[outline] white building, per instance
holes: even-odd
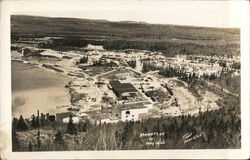
[[[139,115],[144,113],[148,113],[148,108],[144,106],[139,106],[141,107],[126,108],[128,109],[124,108],[121,112],[121,121],[138,121],[140,120],[140,116]]]
[[[172,116],[180,116],[181,114],[180,108],[178,107],[169,107],[166,109],[162,110],[162,111],[165,115]]]
[[[99,45],[94,45],[88,44],[88,47],[87,45],[86,49],[95,50],[104,50],[103,46]]]
[[[105,119],[101,119],[100,122],[101,124],[106,123],[106,124],[111,123],[116,123],[120,120],[116,119],[108,118],[103,118]]]
[[[72,117],[72,120],[74,124],[79,123],[79,119],[80,121],[79,117]],[[70,117],[66,117],[68,118],[63,118],[63,123],[69,123]]]

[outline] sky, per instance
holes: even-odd
[[[190,1],[182,1],[174,0],[166,1],[158,0],[154,1],[148,0],[139,0],[117,1],[110,0],[106,1],[72,1],[75,3],[70,3],[62,1],[58,4],[56,1],[38,4],[29,3],[16,7],[15,14],[20,14],[53,17],[66,17],[90,19],[103,19],[111,21],[137,21],[158,24],[171,24],[184,25],[201,26],[210,27],[239,28],[241,24],[241,9],[243,1]]]

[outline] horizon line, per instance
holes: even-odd
[[[88,20],[97,21],[103,21],[117,23],[125,23],[134,22],[134,24],[138,24],[153,25],[164,25],[173,26],[188,27],[205,28],[223,29],[239,29],[239,31],[241,27],[227,27],[213,26],[209,26],[191,25],[181,24],[163,23],[152,23],[144,21],[126,20],[120,20],[122,21],[116,20],[101,19],[89,18],[72,17],[60,16],[47,16],[39,15],[21,14],[14,14],[16,13],[9,15],[11,16],[20,16],[33,17],[50,18],[61,19],[59,18],[70,19]]]

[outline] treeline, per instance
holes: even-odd
[[[231,68],[240,70],[241,66],[241,63],[239,62],[233,62],[233,65],[232,63]]]
[[[88,62],[88,56],[84,56],[81,58],[80,59],[76,64],[84,64]]]
[[[239,75],[235,75],[233,71],[226,71],[228,72],[223,72],[219,75],[221,76],[215,76],[215,78],[211,79],[212,78],[208,78],[210,81],[216,84],[222,88],[222,89],[224,88],[235,94],[240,95],[241,87],[241,76]]]
[[[162,41],[141,41],[135,40],[131,41],[127,40],[119,40],[109,41],[108,40],[101,42],[100,45],[103,45],[105,49],[109,50],[113,50],[134,49],[145,50],[154,51],[158,51],[162,52],[166,55],[169,56],[173,56],[177,54],[194,55],[208,55],[206,56],[221,55],[222,52],[223,54],[224,55],[239,55],[240,52],[238,47],[234,45],[217,46],[215,45],[206,45],[190,43],[184,44],[186,43],[181,43]]]
[[[212,82],[220,86],[223,88],[227,89],[232,92],[236,94],[240,94],[240,75],[235,75],[234,71],[228,68],[229,67],[224,67],[221,72],[217,73],[219,74],[214,73],[207,75],[209,74],[204,74],[200,76],[199,76],[195,73],[188,73],[184,70],[183,69],[179,69],[169,66],[162,69],[163,68],[161,68],[158,73],[166,77],[177,77],[181,80],[188,83],[190,89],[194,88],[200,84],[204,85],[204,80],[207,80]],[[152,70],[152,71],[156,70],[156,67],[153,65],[145,65],[144,70],[148,71]]]
[[[137,67],[136,66],[136,61],[134,60],[129,60],[131,61],[127,61],[128,65],[133,68]]]
[[[161,67],[157,67],[156,65],[152,63],[144,62],[142,65],[142,72],[145,73],[151,71],[153,71],[161,69]]]
[[[223,55],[239,55],[240,53],[239,46],[235,45],[208,45],[192,43],[182,43],[165,41],[145,40],[113,40],[107,39],[103,40],[95,39],[86,39],[79,37],[66,37],[62,39],[54,39],[52,44],[41,45],[41,47],[46,48],[54,49],[56,50],[60,50],[60,47],[63,51],[65,48],[72,48],[76,47],[80,48],[85,47],[89,44],[96,45],[101,45],[107,50],[114,50],[135,49],[142,50],[157,51],[161,52],[168,56],[173,56],[177,54],[194,55],[209,55],[207,56],[221,55],[223,52]]]
[[[104,62],[100,60],[96,60],[98,61],[93,61],[93,64],[90,66],[99,66],[112,67],[118,67],[118,65],[114,62],[112,61],[108,62],[106,61]]]
[[[90,124],[88,120],[74,125],[72,117],[70,114],[69,121],[67,124],[60,122],[55,121],[47,120],[42,117],[39,118],[32,116],[31,120],[25,119],[20,115],[19,119],[14,117],[12,123],[12,151],[39,151],[68,150],[70,149],[65,139],[65,135],[69,137],[70,141],[77,141],[75,136],[80,135],[86,132]],[[85,138],[83,137],[79,136],[82,138]]]
[[[194,55],[205,55],[209,56],[220,55],[240,55],[239,45],[233,44],[228,45],[228,44],[223,45],[209,44],[206,45],[201,43],[185,43],[177,41],[166,41],[158,39],[159,40],[149,39],[144,40],[136,39],[128,39],[124,38],[120,39],[115,38],[115,40],[111,38],[112,39],[108,39],[101,40],[97,38],[93,39],[84,38],[80,37],[74,37],[69,36],[59,39],[53,39],[51,43],[46,44],[40,43],[40,47],[44,48],[48,48],[58,50],[65,50],[65,48],[77,48],[75,47],[81,48],[85,47],[89,44],[96,45],[101,45],[107,50],[114,50],[135,49],[142,50],[157,51],[161,52],[169,56],[173,56],[177,54]],[[12,40],[15,41],[15,38]]]

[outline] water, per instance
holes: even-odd
[[[12,71],[11,75],[12,83],[12,115],[18,117],[22,114],[25,117],[29,117],[33,114],[37,114],[36,113],[39,108],[40,113],[48,113],[53,114],[63,111],[56,108],[56,106],[65,105],[70,105],[70,95],[68,91],[64,86],[70,81],[70,78],[60,74],[51,72],[31,65],[32,64],[25,64],[16,61],[12,61]]]

